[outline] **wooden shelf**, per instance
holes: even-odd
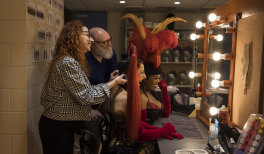
[[[168,92],[173,92],[174,93],[178,91],[179,91],[178,87],[174,85],[168,85],[167,88]],[[161,92],[160,88],[156,88],[155,91],[157,92]]]
[[[192,88],[194,86],[190,85],[175,85],[176,87],[181,88]]]
[[[187,64],[190,65],[194,63],[192,62],[161,62],[161,64],[172,64],[183,65]]]
[[[167,88],[168,92],[175,92],[179,91],[179,88],[192,88],[192,85],[167,85]],[[160,92],[161,90],[158,88],[155,89],[156,92]]]
[[[220,88],[218,89],[211,89],[207,90],[207,92],[211,92],[213,94],[229,94],[229,90],[227,89]]]

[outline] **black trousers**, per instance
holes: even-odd
[[[46,117],[42,115],[39,122],[39,132],[42,144],[43,150],[43,154],[72,154],[73,152],[74,132],[81,134],[81,130],[86,129],[91,130],[90,126],[88,121],[63,121],[53,120]]]

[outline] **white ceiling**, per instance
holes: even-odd
[[[132,10],[141,11],[150,11],[148,10],[157,11],[163,10],[168,11],[201,11],[205,10],[206,11],[211,10],[223,5],[229,1],[231,0],[125,0],[126,2],[125,4],[121,4],[120,5],[119,0],[64,0],[64,4],[67,9],[74,11],[78,10],[93,11],[128,11]],[[182,3],[179,5],[174,5],[174,1],[179,1]]]

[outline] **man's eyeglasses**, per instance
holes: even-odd
[[[107,45],[111,42],[111,38],[107,39],[109,40],[101,41],[93,41],[96,43],[101,43],[105,45]]]
[[[88,31],[82,31],[82,35],[85,35],[90,38],[91,37],[89,29]]]

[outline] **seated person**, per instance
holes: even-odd
[[[178,40],[177,36],[174,32],[169,30],[165,30],[168,24],[177,21],[188,22],[181,18],[176,17],[168,18],[162,22],[157,25],[153,30],[151,30],[144,26],[142,22],[138,18],[135,14],[126,14],[120,18],[125,19],[127,18],[133,20],[137,26],[133,30],[132,34],[129,40],[129,52],[134,45],[138,58],[142,59],[145,63],[149,63],[155,68],[159,67],[161,61],[160,56],[163,51],[169,48],[174,50],[178,44]],[[143,93],[145,96],[144,92],[141,92],[142,100],[141,98],[142,104],[142,110],[141,115],[143,121],[147,122],[147,109],[148,107],[152,109],[159,109],[153,111],[159,111],[163,109],[162,115],[166,117],[170,115],[170,104],[166,86],[164,81],[160,83],[163,96],[163,103],[158,103],[159,101],[152,99],[151,95],[147,95],[145,99],[144,98]],[[147,90],[147,92],[149,91],[151,90]]]
[[[177,134],[175,128],[171,123],[167,123],[161,128],[153,126],[141,121],[138,130],[138,136],[137,141],[132,141],[129,136],[127,130],[126,125],[129,121],[126,120],[127,110],[126,111],[127,105],[127,92],[125,86],[119,86],[116,91],[111,104],[111,111],[109,115],[110,117],[110,124],[108,132],[108,146],[103,148],[102,154],[103,153],[153,153],[155,150],[155,140],[162,137],[165,137],[172,140],[174,136],[180,139],[183,138],[180,134]],[[141,82],[145,78],[144,67],[142,60],[138,59],[137,62],[137,73],[138,81]],[[124,60],[119,63],[119,69],[120,73],[124,73],[127,74],[129,64],[129,60]],[[137,59],[134,56],[133,58]]]
[[[171,109],[171,106],[167,90],[167,87],[165,81],[163,80],[160,81],[160,67],[156,68],[154,68],[152,64],[145,64],[145,68],[146,78],[143,82],[140,87],[141,107],[141,114],[142,120],[151,124],[161,116],[164,117],[168,117],[170,113]],[[158,86],[160,87],[162,94],[162,99],[163,97],[162,103],[153,96],[151,92],[155,91],[155,89],[159,87]]]

